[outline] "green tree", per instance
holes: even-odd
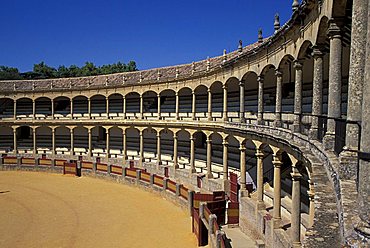
[[[38,64],[34,64],[33,71],[35,73],[40,75],[39,78],[55,78],[57,76],[57,72],[56,69],[47,65],[43,62],[42,62]]]
[[[4,66],[0,66],[0,80],[11,80],[22,79],[22,78],[17,68],[15,68]]]

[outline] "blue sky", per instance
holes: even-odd
[[[49,65],[54,66],[75,64],[79,66],[83,65],[85,61],[91,61],[98,65],[132,60],[136,61],[139,69],[144,69],[186,63],[222,54],[223,48],[228,51],[237,49],[239,39],[243,40],[244,45],[255,42],[257,38],[257,32],[260,27],[264,29],[264,37],[273,34],[273,25],[275,12],[280,14],[281,24],[285,23],[292,15],[291,0],[166,0],[159,1],[135,0],[92,0],[88,1],[76,0],[17,0],[7,1],[3,0],[0,9],[0,21],[2,25],[0,34],[0,65],[16,67],[23,71],[32,70],[33,64],[44,61]]]

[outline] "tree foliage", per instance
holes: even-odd
[[[19,69],[5,66],[0,66],[0,80],[32,79],[42,79],[57,78],[78,77],[91,76],[125,72],[133,71],[137,71],[136,63],[133,61],[131,61],[127,64],[120,62],[112,64],[97,66],[91,62],[87,62],[81,67],[74,65],[67,67],[62,65],[57,68],[49,67],[44,61],[38,64],[34,64],[32,71],[23,73],[19,73]]]

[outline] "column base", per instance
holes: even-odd
[[[333,133],[329,133],[327,132],[324,137],[323,139],[323,143],[324,149],[330,151],[334,151],[335,145],[335,134]]]
[[[356,152],[347,150],[344,147],[344,150],[340,153],[339,158],[340,160],[339,175],[341,179],[355,179],[357,178],[358,168],[358,155]]]
[[[309,132],[309,136],[308,134],[309,139],[316,140],[318,140],[318,136],[319,132],[317,127],[311,127],[310,131]]]

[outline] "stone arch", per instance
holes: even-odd
[[[234,135],[230,134],[227,138],[228,146],[228,161],[229,171],[240,171],[240,152],[239,147],[240,149],[240,144],[238,140],[236,139]]]
[[[30,126],[24,125],[20,125],[22,126],[17,127],[16,132],[17,145],[17,149],[19,153],[30,153],[33,149],[33,130]]]
[[[0,125],[0,141],[1,139],[0,146],[0,150],[6,152],[13,150],[14,150],[13,129],[12,127],[3,125]]]
[[[231,117],[238,117],[237,115],[240,111],[240,92],[239,79],[235,77],[231,77],[226,81],[225,85],[227,89],[227,107],[228,115]],[[233,116],[233,111],[236,116]]]
[[[140,145],[140,133],[139,129],[138,129],[133,126],[130,127],[125,130],[126,134],[126,146],[127,154],[128,158],[133,160],[137,160],[139,159]]]
[[[140,112],[140,94],[136,92],[131,92],[127,94],[126,93],[125,99],[126,97],[126,115],[130,117],[134,116],[135,114]]]
[[[165,128],[160,131],[161,141],[161,156],[162,164],[169,165],[173,165],[173,156],[174,148],[173,150],[174,145],[174,141],[173,136],[174,138],[174,133],[171,129],[167,128]]]
[[[295,78],[294,63],[295,59],[292,55],[288,54],[281,59],[278,69],[282,74],[282,113],[292,113],[294,112],[294,108],[295,86]]]
[[[70,113],[71,104],[70,98],[69,98],[65,96],[59,96],[55,98],[54,99],[54,109],[55,117],[59,118],[60,117],[65,117],[69,115]]]
[[[149,91],[145,91],[142,95],[143,99],[144,109],[143,111],[147,113],[157,113],[158,111],[158,97],[156,92],[152,90],[147,90]]]
[[[151,160],[156,158],[156,147],[157,149],[156,141],[157,131],[151,127],[146,127],[148,128],[143,129],[142,133],[143,133],[144,144],[143,148],[144,152],[144,157],[145,161],[151,162]]]
[[[23,98],[19,98],[15,101],[17,101],[16,106],[16,111],[17,115],[22,115],[29,116],[33,114],[33,103],[31,98],[25,97],[21,97]]]
[[[219,133],[215,132],[210,135],[210,137],[212,145],[211,155],[212,167],[212,171],[218,172],[222,172],[223,162],[223,138]]]
[[[223,83],[219,81],[216,81],[212,83],[210,87],[212,99],[211,101],[212,109],[211,107],[212,117],[217,118],[218,118],[222,117],[223,107]]]
[[[188,87],[183,87],[178,91],[179,101],[179,113],[189,113],[187,115],[185,114],[182,115],[180,114],[180,118],[183,117],[190,117],[190,113],[192,113],[192,90]]]
[[[44,119],[47,115],[51,115],[52,110],[51,109],[51,99],[48,97],[43,96],[35,99],[35,114],[39,115],[43,115]]]
[[[105,96],[101,94],[97,94],[90,97],[91,111],[92,116],[95,114],[99,114],[106,113],[106,96]]]
[[[83,95],[76,95],[78,96],[74,96],[72,100],[73,100],[73,113],[76,114],[80,114],[81,116],[88,113],[88,97]]]
[[[201,117],[199,116],[205,117],[208,110],[208,95],[207,90],[208,90],[207,86],[203,85],[198,85],[194,90],[194,91],[196,102],[195,106],[196,114],[197,117]]]
[[[162,115],[160,115],[164,117],[168,117],[172,114],[170,113],[175,113],[175,107],[176,109],[175,103],[176,101],[175,96],[176,92],[172,89],[165,89],[160,92],[161,110]],[[167,114],[162,114],[165,113]]]
[[[264,67],[261,72],[260,77],[263,78],[263,93],[264,97],[263,104],[264,119],[272,122],[273,121],[275,120],[276,100],[276,89],[277,81],[276,72],[276,68],[274,65],[270,64]]]
[[[59,126],[55,128],[55,140],[56,154],[64,154],[64,152],[68,152],[70,150],[71,146],[71,141],[70,130],[68,127],[64,126]]]
[[[246,118],[256,118],[256,114],[258,109],[258,84],[257,80],[258,76],[255,72],[251,71],[250,71],[243,75],[242,79],[244,83],[245,99],[244,103],[245,111]]]
[[[109,105],[108,112],[111,113],[123,113],[123,95],[119,93],[113,93],[108,96]]]
[[[37,153],[40,154],[51,154],[52,152],[52,129],[48,126],[40,126],[36,128],[36,141]]]
[[[184,167],[190,163],[190,133],[186,129],[182,129],[177,132],[178,142],[178,154],[179,160],[178,158],[178,163]]]
[[[1,97],[0,100],[0,117],[2,118],[6,118],[13,117],[14,115],[14,102],[15,100],[9,97]]]
[[[79,125],[73,129],[74,154],[77,155],[87,155],[87,151],[89,147],[88,140],[88,128]]]
[[[117,126],[114,126],[109,129],[109,140],[110,156],[114,158],[114,157],[118,158],[122,157],[119,155],[123,153],[123,133],[121,128]]]

